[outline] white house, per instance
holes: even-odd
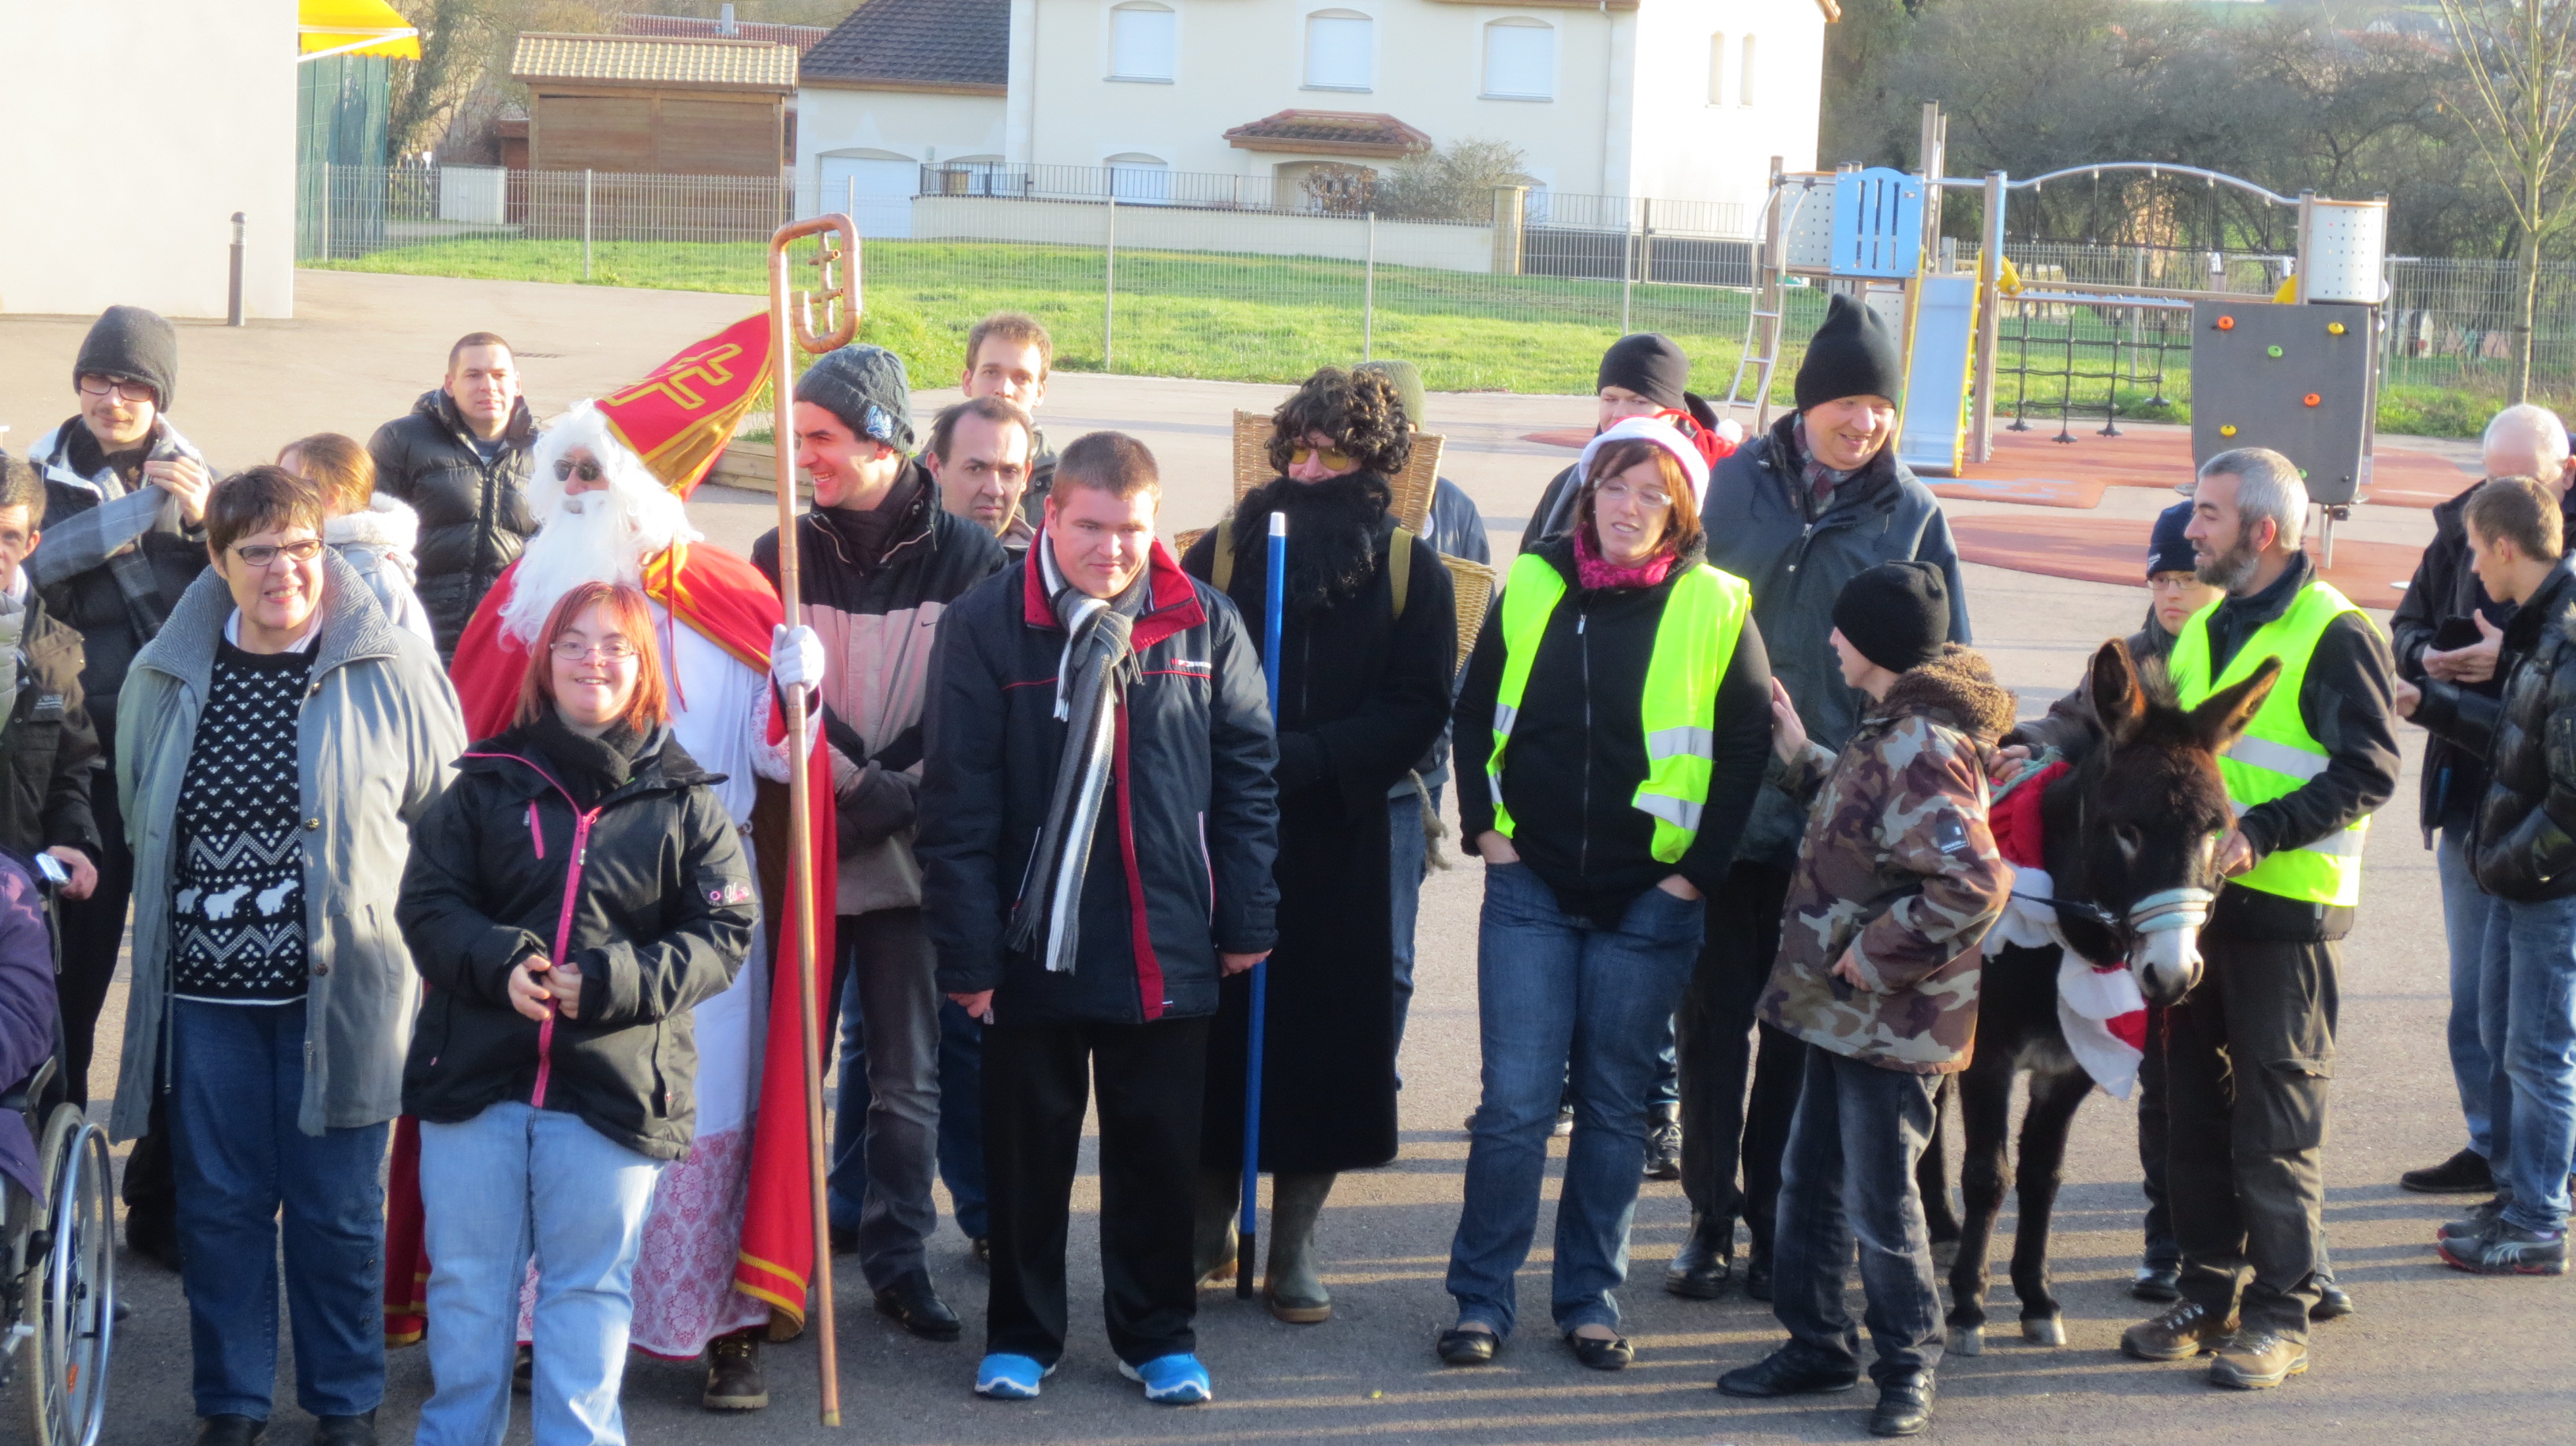
[[[1748,225],[1775,154],[1793,170],[1813,168],[1817,148],[1824,26],[1840,12],[1832,0],[985,0],[869,0],[806,57],[799,97],[798,181],[822,204],[858,202],[864,229],[898,235],[920,165],[1109,168],[1121,195],[1135,200],[1194,199],[1170,178],[1185,173],[1293,183],[1318,165],[1386,165],[1424,144],[1497,139],[1520,149],[1532,180],[1554,194],[1730,204]]]

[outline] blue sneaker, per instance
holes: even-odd
[[[1053,1366],[1042,1366],[1032,1358],[1018,1354],[996,1353],[985,1356],[980,1364],[974,1390],[978,1395],[997,1400],[1026,1400],[1036,1398],[1040,1393],[1042,1380],[1055,1371]]]
[[[1174,1354],[1148,1361],[1140,1367],[1121,1362],[1119,1369],[1122,1376],[1143,1385],[1146,1398],[1151,1402],[1174,1405],[1203,1403],[1212,1399],[1212,1386],[1208,1371],[1192,1354]]]

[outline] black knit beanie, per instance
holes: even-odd
[[[2197,567],[2194,547],[2184,533],[2193,516],[2193,503],[2187,500],[2175,504],[2160,513],[2153,526],[2146,567],[2148,579],[2165,572],[2195,572]]]
[[[166,413],[173,408],[177,362],[176,331],[165,318],[142,308],[117,304],[104,311],[86,335],[75,362],[74,382],[82,375],[101,374],[146,383],[155,390],[157,410]]]
[[[915,444],[907,371],[900,356],[876,345],[854,344],[841,347],[816,360],[796,382],[794,400],[821,406],[841,421],[856,437],[866,437],[909,452]]]
[[[1626,335],[1606,349],[1597,372],[1596,388],[1616,385],[1645,397],[1664,409],[1683,409],[1689,368],[1687,356],[1674,340],[1657,332]]]
[[[1795,379],[1794,400],[1799,411],[1843,398],[1870,395],[1898,400],[1903,386],[1901,351],[1892,332],[1871,308],[1858,297],[1839,293],[1830,296],[1828,316],[1812,337]]]
[[[1900,674],[1939,656],[1949,637],[1950,605],[1944,573],[1933,563],[1907,560],[1885,562],[1859,574],[1843,587],[1833,608],[1833,624],[1868,661]]]

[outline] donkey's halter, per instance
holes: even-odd
[[[2197,929],[2205,925],[2216,896],[2212,890],[2186,886],[2157,892],[2140,898],[2132,907],[2125,919],[2100,905],[2088,901],[2052,898],[2015,891],[2012,897],[2082,916],[2117,934],[2137,936],[2189,928]]]

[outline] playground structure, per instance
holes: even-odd
[[[1924,108],[1920,173],[1847,166],[1830,173],[1787,173],[1775,161],[1755,251],[1755,285],[1728,406],[1750,408],[1755,429],[1769,424],[1788,290],[1813,283],[1856,292],[1900,331],[1908,385],[1900,410],[1898,454],[1917,473],[1951,478],[1992,457],[1997,414],[2010,408],[2009,430],[2027,431],[2030,382],[2056,380],[2061,442],[2073,444],[2077,347],[2073,318],[2087,313],[2128,331],[2104,388],[2102,437],[2119,437],[2118,355],[2127,353],[2130,382],[2152,388],[2151,405],[2164,405],[2165,360],[2175,348],[2190,352],[2195,463],[2235,446],[2269,446],[2290,456],[2307,479],[2325,559],[2332,561],[2333,526],[2368,496],[2381,348],[2386,197],[2343,202],[2303,192],[2293,198],[2215,170],[2148,162],[2099,162],[2016,181],[1998,170],[1977,179],[1945,176],[1946,120],[1935,103]],[[2295,212],[2295,253],[2282,261],[2288,276],[2271,297],[2220,288],[2148,285],[2143,274],[2117,283],[2068,278],[2058,266],[2023,276],[2003,256],[2010,194],[2106,173],[2195,180]],[[1941,235],[1941,200],[1952,190],[1982,193],[1982,236],[1967,269]],[[2020,330],[2009,372],[2001,364],[2008,315]],[[2032,333],[2033,321],[2063,321],[2055,339]],[[2054,345],[2062,369],[2053,373],[2035,364]]]

